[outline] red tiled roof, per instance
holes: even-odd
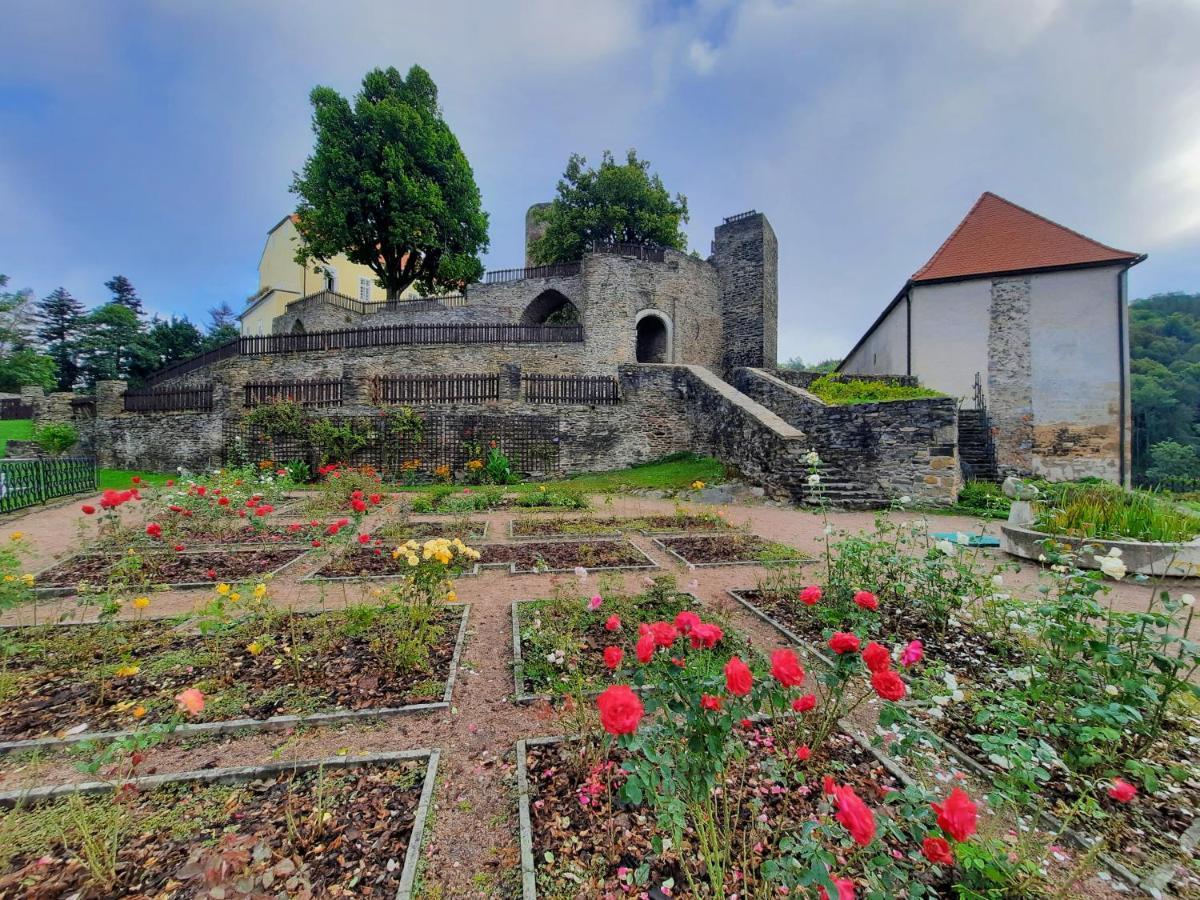
[[[1095,241],[986,191],[928,262],[911,277],[913,282],[960,278],[1026,270],[1137,260],[1141,254],[1116,249]]]

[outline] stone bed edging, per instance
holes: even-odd
[[[273,731],[302,726],[338,725],[449,709],[467,630],[470,607],[469,603],[443,603],[443,607],[458,607],[463,610],[441,701],[410,704],[398,707],[382,707],[274,716],[263,719],[246,718],[182,724],[165,734],[166,739],[185,738],[200,735],[219,735],[245,731],[250,732]],[[30,750],[55,751],[89,741],[110,742],[136,734],[136,729],[104,732],[84,732],[59,738],[39,738],[0,742],[0,756]],[[66,624],[58,627],[94,626],[96,622]],[[0,630],[29,627],[22,625],[0,626]]]
[[[674,550],[664,544],[661,537],[700,537],[715,536],[709,533],[698,535],[689,532],[677,534],[659,533],[660,537],[652,537],[653,543],[670,556],[687,568],[713,568],[733,566],[746,566],[750,565],[765,567],[798,566],[810,564],[817,561],[816,557],[807,556],[801,550],[795,549],[799,556],[793,558],[772,560],[746,560],[715,562],[692,562]]]
[[[826,667],[832,669],[837,664],[806,640],[801,638],[788,628],[741,596],[738,589],[727,589],[727,593],[744,608],[772,627],[790,642],[796,645],[803,655],[813,657]],[[925,727],[920,727],[921,736],[943,750],[989,785],[993,784],[993,773],[956,744],[938,735]],[[1162,897],[1160,892],[1110,854],[1102,851],[1096,856],[1104,866],[1128,885],[1154,898]],[[1078,848],[1088,851],[1094,840],[1072,828],[1062,830],[1063,835]],[[1044,811],[1040,816],[1043,824],[1056,831],[1062,829],[1061,822]]]
[[[410,900],[414,888],[425,828],[437,775],[440,753],[439,749],[421,749],[338,756],[285,763],[270,763],[254,766],[228,767],[135,777],[120,782],[120,787],[131,786],[141,789],[152,789],[169,784],[195,782],[207,785],[240,783],[286,772],[301,773],[324,768],[353,768],[371,764],[426,759],[425,772],[406,851],[400,882],[394,900]],[[37,787],[0,793],[0,808],[10,808],[31,803],[42,803],[73,795],[96,795],[111,792],[118,786],[115,782],[84,782],[73,784]]]
[[[222,552],[226,555],[258,552],[265,549],[301,550],[295,557],[268,573],[258,573],[254,576],[261,581],[269,578],[273,579],[285,570],[303,560],[312,550],[300,545],[275,544],[264,546],[237,546],[235,550],[222,545],[213,545],[212,549],[180,552],[174,556],[205,555]],[[79,594],[78,583],[72,586],[56,586],[36,587],[37,581],[48,572],[82,557],[97,556],[108,556],[121,557],[120,552],[80,552],[48,565],[35,573],[35,595],[39,597],[56,598]],[[152,583],[146,588],[149,593],[158,590],[189,590],[213,588],[220,580],[199,582]],[[251,579],[231,579],[237,582]]]
[[[1069,548],[1076,557],[1075,563],[1079,568],[1100,569],[1091,556],[1105,556],[1113,547],[1121,550],[1121,559],[1130,573],[1157,576],[1197,577],[1200,573],[1200,539],[1177,543],[1147,542],[1125,539],[1085,538],[1041,532],[1025,527],[1005,523],[1000,526],[1001,533],[1000,546],[1003,551],[1019,558],[1036,561],[1044,554],[1043,542],[1050,540]],[[1078,552],[1081,547],[1094,547],[1095,554]]]
[[[519,829],[522,884],[522,900],[539,900],[536,885],[536,865],[533,853],[533,840],[530,810],[529,776],[526,762],[527,748],[532,747],[553,745],[572,739],[566,735],[519,739],[516,744],[516,784],[518,796]],[[870,754],[904,786],[912,785],[914,781],[898,763],[872,746],[866,738],[846,720],[842,719],[838,724],[840,730]],[[754,721],[770,721],[770,716],[755,716]]]

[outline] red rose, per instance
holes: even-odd
[[[174,551],[177,552],[181,552],[185,549],[184,545],[179,544],[181,545],[175,545],[174,547]]]
[[[370,538],[369,534],[358,534],[358,542],[363,545],[370,543]]]
[[[326,529],[326,533],[331,536],[335,536],[339,533],[340,527],[336,524],[332,524]]]
[[[805,673],[794,652],[790,649],[779,649],[771,652],[771,675],[781,684],[786,687],[799,687],[805,679]]]
[[[867,846],[873,839],[876,832],[876,825],[873,813],[870,809],[856,794],[851,786],[838,786],[835,791],[837,811],[835,817],[850,833],[855,842],[861,846]]]
[[[228,506],[230,502],[228,497],[222,496],[218,499],[218,505],[224,507]]]
[[[205,572],[207,578],[211,580],[215,580],[217,576],[216,570],[210,569]]]
[[[314,539],[311,543],[312,547],[317,548],[321,547],[321,542],[320,540],[316,540]]]
[[[724,667],[727,692],[735,696],[745,696],[751,691],[753,679],[750,669],[738,656],[732,656]]]
[[[320,526],[320,522],[315,519],[310,521],[310,526],[315,528]]]
[[[1116,778],[1107,793],[1109,797],[1123,803],[1129,803],[1137,793],[1136,787],[1120,778]]]
[[[614,646],[610,646],[604,649],[604,661],[606,666],[611,670],[616,670],[620,665],[623,658],[623,651],[620,647]]]
[[[811,693],[795,699],[792,703],[792,708],[798,712],[806,712],[816,707],[817,700],[815,694]]]
[[[367,508],[367,504],[360,499],[356,499],[352,501],[352,506],[355,511],[359,513],[364,512]]]
[[[377,493],[369,495],[369,499],[372,505],[376,505],[380,504],[382,499],[381,495]]]
[[[868,591],[858,591],[853,598],[855,604],[864,609],[873,610],[878,610],[878,602],[876,596],[872,593]]]
[[[207,488],[204,486],[198,486],[196,489],[198,496],[204,496],[207,492]]]
[[[722,704],[722,697],[704,693],[701,698],[701,707],[706,710],[713,711],[720,711]]]
[[[660,621],[649,624],[650,629],[656,643],[659,647],[670,647],[680,635],[675,626],[666,622]]]
[[[169,487],[174,486],[175,482],[173,479],[169,479],[164,483]]]
[[[161,526],[157,523],[152,522],[146,526],[145,533],[152,538],[160,538],[162,531]]]
[[[250,499],[245,502],[245,508],[252,509],[257,506],[257,500],[253,498]]]
[[[796,752],[796,758],[802,762],[806,761],[810,758],[811,752],[809,746],[805,744],[799,747]]]
[[[692,627],[689,636],[692,648],[697,650],[701,647],[712,649],[723,638],[723,632],[721,628],[714,624],[702,622]]]
[[[853,882],[847,879],[839,878],[833,878],[832,880],[838,892],[838,896],[837,900],[855,900],[855,892]],[[818,886],[818,892],[819,900],[829,900],[828,894],[823,886]]]
[[[246,516],[246,509],[240,509],[236,512],[238,512],[238,517],[245,518]],[[190,512],[185,511],[184,515],[190,515]]]
[[[842,632],[837,632],[829,640],[828,645],[835,653],[840,654],[851,652],[858,652],[860,645],[860,639],[852,633]]]
[[[876,672],[871,676],[871,684],[879,696],[886,700],[893,701],[902,700],[906,693],[906,686],[901,677],[889,669]]]
[[[337,520],[335,524],[340,528],[349,525],[349,519],[342,518]]]
[[[646,664],[650,662],[656,649],[656,643],[652,632],[645,632],[639,639],[636,645],[635,651],[637,659],[642,663]]]
[[[806,605],[812,606],[819,602],[822,597],[822,591],[820,587],[816,585],[811,585],[804,588],[799,595],[799,600]]]
[[[954,859],[950,845],[943,837],[926,837],[922,844],[922,854],[932,863],[939,865],[954,866]]]
[[[639,697],[626,685],[613,685],[601,693],[597,698],[597,703],[603,728],[612,735],[631,734],[635,732],[644,713],[644,707]]]
[[[261,506],[255,510],[256,517],[264,517],[272,511],[272,508],[268,506]]]
[[[96,510],[94,506],[87,504],[81,506],[81,510],[84,514],[89,515],[95,514]]]
[[[823,780],[822,789],[823,793],[827,795],[833,795],[836,791],[836,785],[831,775],[825,775]]]
[[[977,808],[965,791],[956,786],[943,804],[930,804],[937,817],[937,826],[957,841],[966,841],[976,830]]]
[[[884,671],[890,668],[891,656],[888,650],[877,642],[871,641],[861,653],[864,662],[869,670],[874,673]]]
[[[618,615],[612,614],[606,621],[604,626],[606,630],[611,631],[621,630],[621,621]]]
[[[689,611],[680,611],[674,619],[674,626],[682,633],[686,635],[696,626],[702,623],[699,616],[693,612]]]
[[[361,499],[364,495],[362,489],[355,489],[350,495],[352,499]]]

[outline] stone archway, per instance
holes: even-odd
[[[578,308],[562,293],[554,289],[547,289],[540,293],[528,305],[522,313],[520,321],[524,324],[544,324],[557,325],[578,324],[581,320]]]
[[[668,319],[656,310],[644,310],[638,314],[635,321],[636,335],[636,361],[640,363],[671,363],[671,327]]]
[[[305,328],[302,320],[298,318],[294,323],[291,329],[291,334],[305,334]]]

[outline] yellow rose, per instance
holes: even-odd
[[[407,564],[411,567],[416,567],[419,563],[417,556],[410,554],[407,558]]]
[[[233,603],[237,603],[241,599],[241,595],[236,592],[232,592],[229,596],[229,600]]]
[[[457,595],[455,591],[449,591],[446,596],[446,602],[451,603],[457,602]]]
[[[22,581],[28,586],[33,586],[35,582],[35,577],[32,573],[27,573],[22,576]]]
[[[251,655],[256,656],[260,654],[264,648],[262,644],[256,641],[253,641],[246,646],[246,649]]]
[[[23,538],[24,534],[20,531],[13,531],[10,535],[10,540],[15,541],[13,542],[19,541]]]
[[[150,604],[150,599],[145,596],[141,596],[134,599],[132,602],[133,607],[137,609],[146,609]]]
[[[10,583],[16,580],[15,576],[11,574],[4,575],[4,581]]]
[[[223,582],[218,584],[216,588],[217,593],[221,595],[228,595],[231,590],[231,586],[228,584]]]
[[[145,706],[139,705],[132,710],[132,714],[135,719],[139,719],[145,716],[147,712]]]
[[[267,592],[266,584],[260,583],[254,588],[253,595],[255,599],[261,599]]]
[[[115,675],[118,677],[130,677],[137,674],[140,668],[136,665],[123,665],[116,670]]]
[[[702,490],[705,486],[705,482],[700,480],[695,480],[691,486],[695,490]]]

